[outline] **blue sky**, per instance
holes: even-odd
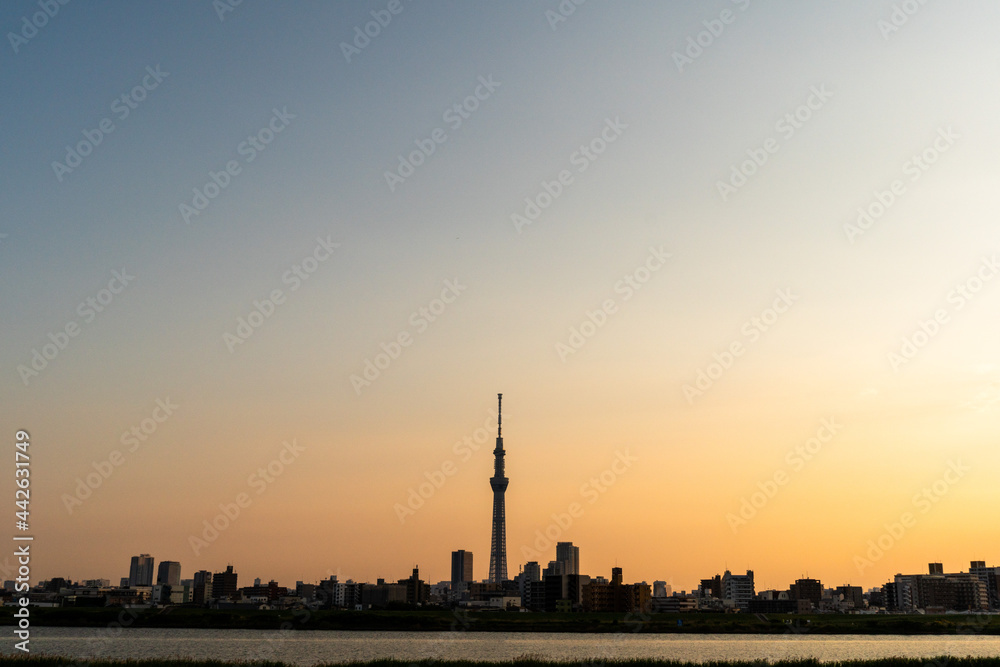
[[[961,453],[987,465],[997,382],[997,286],[987,282],[960,310],[950,296],[996,252],[997,45],[994,3],[585,2],[557,23],[560,3],[400,2],[342,3],[245,1],[221,16],[213,2],[69,2],[15,50],[10,38],[43,9],[37,2],[7,2],[0,8],[3,159],[0,163],[0,298],[4,311],[2,422],[40,439],[38,503],[53,545],[153,514],[163,521],[117,544],[93,543],[77,566],[52,554],[43,571],[81,577],[143,550],[204,568],[219,566],[187,550],[187,535],[247,477],[238,463],[266,462],[288,437],[313,443],[297,481],[279,484],[214,549],[253,561],[268,513],[299,506],[299,488],[327,495],[297,523],[363,489],[361,515],[326,517],[344,531],[363,521],[375,547],[389,553],[405,541],[445,576],[444,550],[469,548],[487,563],[488,467],[461,470],[452,493],[487,494],[459,510],[424,510],[419,521],[463,526],[450,546],[416,538],[391,512],[398,496],[447,456],[452,441],[481,422],[499,390],[509,396],[510,434],[531,445],[531,457],[507,465],[527,477],[533,466],[563,466],[568,490],[625,445],[643,451],[651,477],[637,479],[575,538],[608,563],[601,542],[618,507],[675,504],[653,472],[687,478],[680,490],[718,484],[719,497],[691,521],[713,527],[704,550],[665,564],[654,558],[660,536],[629,545],[638,578],[693,577],[701,564],[766,556],[769,533],[731,535],[725,510],[770,472],[768,452],[783,452],[831,412],[855,421],[851,444],[817,470],[812,501],[822,507],[845,469],[860,475],[857,492],[892,515],[918,482]],[[78,510],[67,513],[62,496],[166,395],[184,406]],[[364,550],[325,544],[305,566],[281,562],[274,576],[309,578],[335,562],[369,577]],[[510,501],[526,536],[564,501],[539,491]],[[696,401],[684,391],[734,340],[748,351]],[[751,345],[740,328],[771,305],[779,290],[791,290],[799,300]],[[352,381],[388,342],[408,332],[414,340],[369,386]],[[941,308],[948,319],[917,356],[898,366],[890,356]],[[246,341],[233,347],[225,339],[276,289],[284,299]],[[609,298],[616,306],[598,332],[567,357],[558,348]],[[899,478],[898,498],[863,491],[899,465],[900,450],[923,452]],[[80,309],[122,270],[135,277],[90,321]],[[80,330],[35,376],[19,370],[73,322]],[[653,247],[671,257],[627,298],[615,286],[646,263]],[[104,122],[114,126],[68,174],[52,167]],[[412,318],[445,290],[447,280],[465,287],[424,330]],[[389,188],[386,175],[433,137],[443,138],[403,182]],[[569,174],[557,197],[526,227],[511,221],[558,179]],[[861,234],[844,229],[899,181],[887,212]],[[838,534],[845,552],[822,556],[830,570],[850,572],[857,533]],[[213,181],[227,184],[190,222],[180,211]],[[762,163],[724,198],[718,187],[755,154]],[[375,36],[348,60],[342,47],[367,27]],[[410,559],[385,556],[378,572],[406,574]],[[316,270],[297,285],[285,276],[311,256]],[[962,553],[993,547],[962,533],[954,541]],[[650,534],[686,530],[686,521],[667,516]],[[970,483],[956,513],[989,492]],[[927,151],[935,162],[913,171],[913,157]],[[142,96],[123,118],[121,96]],[[254,135],[271,141],[261,150],[246,148]],[[804,501],[788,499],[788,522]],[[602,152],[580,161],[586,144]],[[927,560],[915,538],[912,559]]]

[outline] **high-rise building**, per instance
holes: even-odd
[[[419,578],[419,574],[418,567],[414,567],[410,579],[398,580],[398,584],[405,587],[406,595],[406,603],[413,605],[420,605],[424,604],[429,600],[430,594],[430,586]]]
[[[212,572],[205,570],[195,572],[193,583],[193,592],[192,596],[195,603],[202,604],[206,604],[212,596]]]
[[[132,557],[131,561],[129,577],[129,587],[146,586],[152,586],[153,582],[154,566],[154,558],[148,554],[140,554],[142,555]]]
[[[238,575],[233,570],[233,566],[229,564],[225,572],[215,573],[212,577],[212,592],[211,597],[215,599],[226,599],[236,595],[238,588]]]
[[[529,609],[535,609],[534,602],[532,596],[532,585],[541,582],[541,570],[538,561],[529,561],[523,566],[523,570],[518,577],[519,592],[522,599],[522,605]]]
[[[456,591],[461,583],[470,583],[474,580],[473,575],[473,554],[464,550],[452,551],[451,578],[452,589]]]
[[[156,584],[164,584],[172,586],[180,586],[180,579],[181,567],[179,562],[171,561],[161,561],[158,567]]]
[[[884,606],[887,611],[893,611],[899,608],[898,606],[897,587],[895,580],[891,582],[887,582],[882,588],[883,592],[883,600]]]
[[[501,583],[507,580],[506,542],[505,523],[505,494],[508,484],[508,479],[505,475],[504,464],[505,451],[503,446],[501,422],[502,394],[498,394],[498,433],[494,454],[495,458],[494,467],[494,474],[490,481],[494,496],[493,503],[492,534],[489,574],[489,581],[493,583]]]
[[[555,559],[554,561],[549,561],[547,567],[542,570],[542,578],[553,576],[560,576],[566,574],[564,567],[564,563]]]
[[[556,546],[556,560],[563,562],[563,573],[571,575],[580,574],[579,561],[579,547],[573,545],[572,542],[558,542]]]

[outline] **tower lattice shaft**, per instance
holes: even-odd
[[[489,480],[494,494],[489,582],[500,583],[507,580],[505,514],[505,493],[509,480],[505,477],[504,460],[505,451],[503,447],[502,432],[502,394],[498,394],[498,433],[494,455],[494,476]]]

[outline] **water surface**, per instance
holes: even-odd
[[[688,661],[815,658],[821,661],[891,657],[929,658],[941,655],[987,657],[1000,656],[1000,636],[880,635],[876,636],[788,634],[782,635],[713,634],[545,633],[346,631],[295,631],[192,629],[124,629],[114,633],[105,629],[40,627],[32,629],[31,653],[46,653],[78,658],[183,658],[233,660],[277,660],[306,667],[321,663],[390,658],[412,661],[431,659],[508,660],[527,655],[547,659],[578,661],[641,658],[670,659]],[[3,653],[14,653],[12,641],[3,642]]]

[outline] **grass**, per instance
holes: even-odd
[[[767,661],[714,661],[699,663],[691,663],[667,660],[649,660],[645,659],[578,662],[542,660],[528,655],[511,661],[476,662],[472,661],[433,661],[413,662],[391,659],[344,663],[326,663],[340,667],[468,667],[566,667],[576,665],[583,667],[945,667],[1000,667],[1000,657],[982,658],[950,658],[946,656],[930,659],[886,658],[882,659],[829,662],[820,662],[814,659]],[[97,660],[81,662],[62,657],[29,655],[31,656],[0,656],[0,667],[232,667],[240,665],[252,665],[256,667],[294,667],[286,663],[267,661],[256,662],[176,659],[124,660]]]

